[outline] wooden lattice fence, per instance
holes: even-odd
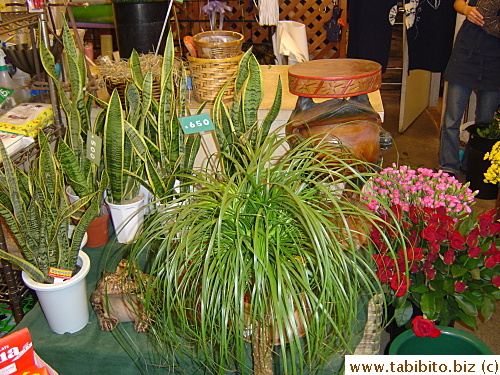
[[[347,21],[347,0],[333,0],[325,2],[318,0],[280,0],[280,19],[297,21],[305,24],[309,47],[310,57],[314,59],[345,57],[347,28],[343,27],[342,38],[339,42],[328,42],[324,23],[331,18],[334,4],[338,2],[340,8],[344,10],[342,14],[342,19]],[[271,39],[276,27],[260,26],[257,21],[258,12],[253,0],[242,1],[238,0],[230,0],[225,3],[233,8],[232,12],[226,12],[223,26],[224,30],[236,31],[244,35],[246,46],[253,45],[255,50],[260,50],[263,54],[272,53],[272,43]],[[184,2],[182,6],[177,8],[178,27],[180,36],[193,35],[199,32],[211,30],[208,17],[203,13],[202,8],[207,2],[206,0],[190,0]]]

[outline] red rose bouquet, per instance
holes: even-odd
[[[472,327],[476,327],[476,318],[480,312],[488,320],[495,309],[495,301],[500,299],[500,258],[499,243],[500,223],[496,222],[493,211],[484,213],[477,217],[471,214],[475,194],[470,189],[445,173],[422,168],[414,170],[404,166],[398,168],[394,166],[383,170],[368,185],[368,208],[380,215],[389,224],[373,227],[371,238],[376,248],[373,257],[376,267],[376,275],[381,283],[386,284],[387,293],[395,307],[395,321],[400,326],[410,321],[415,306],[420,309],[426,318],[446,325],[451,320],[460,320]],[[388,238],[396,244],[403,236],[405,244],[396,254],[388,252],[384,240]],[[384,196],[391,212],[371,201],[369,195]],[[402,232],[394,231],[396,227],[403,228]]]

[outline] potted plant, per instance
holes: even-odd
[[[261,374],[272,373],[273,361],[285,373],[303,374],[307,372],[332,371],[340,368],[337,354],[352,353],[360,338],[359,311],[363,311],[367,300],[380,292],[371,263],[369,227],[387,225],[378,215],[363,208],[352,196],[364,194],[358,186],[359,179],[366,180],[371,174],[367,172],[372,166],[338,150],[317,149],[326,140],[310,139],[298,143],[294,149],[281,156],[274,153],[289,142],[289,137],[267,132],[275,110],[261,123],[257,121],[256,112],[262,96],[260,69],[253,55],[247,54],[242,61],[236,82],[236,97],[230,110],[217,100],[212,113],[219,142],[216,163],[207,163],[206,167],[181,176],[184,184],[197,187],[175,196],[174,205],[153,215],[131,249],[131,265],[149,259],[144,269],[150,274],[139,292],[143,311],[162,354],[172,349],[193,359],[209,371],[220,373],[227,371]],[[343,183],[344,191],[331,189],[334,182]],[[253,364],[249,363],[249,352],[253,355]],[[401,233],[396,224],[390,226]],[[279,99],[274,105],[279,111]]]
[[[68,77],[71,93],[69,98],[57,75],[54,57],[46,47],[42,45],[40,54],[42,63],[45,69],[55,82],[61,105],[65,114],[66,130],[64,137],[59,139],[57,155],[68,186],[67,189],[68,197],[73,200],[79,197],[87,196],[99,190],[101,194],[95,195],[94,199],[98,200],[100,204],[93,213],[94,219],[89,226],[89,236],[88,247],[99,247],[108,242],[108,233],[109,213],[104,201],[102,185],[106,188],[107,182],[107,176],[102,176],[102,167],[100,158],[92,161],[87,154],[87,145],[89,133],[101,138],[104,121],[104,110],[100,110],[93,122],[91,114],[92,106],[97,98],[93,97],[88,90],[82,90],[89,86],[88,73],[85,56],[77,47],[66,22],[64,21],[62,35],[68,69]],[[82,209],[87,209],[93,205],[91,201],[87,206]]]
[[[391,167],[384,169],[373,181],[371,195],[386,198],[397,221],[403,225],[406,242],[395,254],[385,254],[385,244],[379,241],[385,237],[399,241],[399,236],[386,229],[373,229],[371,236],[378,248],[378,253],[373,256],[377,266],[377,277],[386,287],[386,292],[395,306],[395,321],[400,327],[408,322],[417,310],[426,318],[444,325],[454,320],[460,320],[472,327],[477,328],[476,320],[480,312],[485,319],[489,319],[495,310],[495,302],[500,299],[500,253],[497,248],[499,244],[500,223],[496,222],[494,211],[484,212],[477,217],[470,212],[475,195],[469,188],[446,174],[422,168],[414,170],[404,166],[399,168]],[[384,216],[387,211],[370,201],[368,207]]]
[[[168,11],[172,5],[171,1],[161,0],[148,0],[144,1],[128,0],[112,0],[114,19],[116,31],[119,52],[121,58],[129,58],[134,49],[139,53],[146,54],[150,52],[163,51],[165,44],[165,40],[168,30],[164,29]]]
[[[444,326],[436,326],[434,322],[419,315],[412,320],[412,329],[406,331],[397,337],[390,345],[389,350],[389,355],[493,355],[492,350],[483,342],[473,335],[460,329]]]
[[[488,124],[476,124],[468,126],[466,129],[470,134],[467,146],[467,165],[466,180],[470,183],[471,189],[478,190],[477,198],[484,199],[496,199],[498,194],[498,186],[495,184],[491,184],[484,181],[484,173],[489,169],[492,164],[490,160],[484,157],[492,148],[495,143],[500,140],[500,112],[497,111],[492,121]]]
[[[144,212],[143,208],[145,197],[144,193],[140,192],[140,186],[143,179],[142,174],[143,166],[140,159],[135,153],[130,140],[126,133],[125,128],[127,121],[124,117],[120,98],[116,88],[112,94],[107,109],[104,127],[103,150],[104,169],[109,179],[106,201],[109,207],[118,242],[127,243],[133,241],[143,222]]]
[[[161,201],[172,196],[172,192],[176,183],[174,176],[180,172],[189,173],[192,169],[201,144],[201,136],[197,133],[185,135],[179,123],[179,117],[187,116],[186,98],[186,72],[183,64],[176,60],[172,33],[169,33],[163,57],[160,83],[161,95],[157,103],[152,94],[152,75],[150,71],[144,76],[141,69],[137,52],[133,51],[130,58],[130,67],[132,74],[133,82],[129,83],[127,90],[140,94],[137,101],[129,101],[130,105],[125,108],[128,120],[125,124],[125,129],[137,155],[143,161],[145,172],[145,180],[143,184],[156,200]],[[201,112],[202,106],[197,113]]]
[[[23,258],[0,250],[0,257],[19,267],[23,272],[23,279],[28,286],[36,291],[43,311],[52,330],[57,333],[75,332],[83,328],[88,323],[88,307],[85,278],[90,266],[88,256],[80,250],[86,229],[93,217],[92,210],[86,211],[71,232],[71,216],[81,207],[90,203],[98,192],[88,195],[69,205],[67,200],[61,167],[52,151],[44,133],[40,131],[38,138],[40,153],[33,162],[28,173],[14,167],[2,143],[0,150],[4,167],[0,174],[0,213],[22,253]],[[67,281],[53,277],[61,274],[67,276]],[[94,200],[92,204],[97,207],[98,201]],[[63,294],[60,301],[57,294]]]

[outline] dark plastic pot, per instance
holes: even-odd
[[[476,337],[462,330],[444,326],[436,326],[442,331],[440,336],[436,338],[424,337],[419,337],[414,334],[413,330],[407,330],[396,338],[389,348],[389,355],[493,355],[492,350],[483,342]]]
[[[474,191],[478,190],[479,192],[476,196],[476,198],[487,200],[496,199],[498,194],[498,185],[484,182],[484,174],[492,163],[488,160],[484,160],[484,157],[487,152],[490,152],[494,144],[500,140],[496,139],[483,138],[477,134],[477,129],[486,125],[472,125],[466,128],[466,129],[470,134],[468,145],[466,181],[470,183],[470,189]]]
[[[152,1],[150,2],[137,2],[133,3],[127,2],[123,2],[113,3],[113,11],[119,52],[121,58],[129,58],[133,49],[142,54],[146,54],[155,50],[158,44],[166,15],[170,1]],[[162,39],[159,50],[162,55],[165,45],[165,43],[169,28],[169,24],[167,24]]]

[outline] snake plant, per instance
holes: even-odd
[[[126,91],[126,104],[125,108],[127,119],[124,123],[126,133],[134,147],[135,153],[143,161],[146,180],[144,184],[158,200],[169,196],[175,184],[174,175],[180,171],[189,172],[193,167],[201,142],[201,138],[199,134],[184,135],[179,122],[179,117],[184,117],[189,113],[186,104],[186,72],[183,64],[176,61],[172,32],[169,32],[163,57],[160,86],[161,95],[158,102],[153,96],[153,77],[151,71],[144,75],[141,69],[137,51],[133,51],[129,60],[133,81],[128,84]]]
[[[97,214],[99,206],[99,200],[93,199],[103,188],[99,189],[95,192],[83,197],[72,204],[68,204],[63,178],[62,169],[50,147],[47,138],[44,133],[40,131],[38,138],[40,153],[31,164],[27,173],[14,166],[1,141],[0,152],[3,162],[3,167],[0,173],[0,213],[10,230],[24,257],[20,257],[0,250],[0,257],[19,267],[29,275],[34,280],[41,283],[52,283],[52,278],[48,276],[49,267],[54,267],[67,270],[75,271],[77,258],[82,239],[89,224]],[[84,205],[90,205],[74,229],[72,236],[68,239],[68,233],[71,222],[70,218]]]
[[[87,196],[98,190],[102,172],[102,166],[94,163],[87,157],[86,152],[87,135],[91,132],[102,137],[105,111],[100,109],[94,122],[91,121],[91,113],[92,105],[97,99],[86,89],[89,85],[87,66],[85,62],[85,56],[77,47],[66,22],[64,20],[62,36],[68,70],[68,81],[70,85],[70,96],[68,96],[56,73],[55,58],[42,42],[40,49],[40,53],[42,64],[55,83],[61,105],[65,114],[67,126],[64,138],[59,139],[57,156],[59,160],[67,182],[78,196]],[[95,199],[102,199],[102,196],[96,196]],[[101,105],[105,104],[99,101]]]

